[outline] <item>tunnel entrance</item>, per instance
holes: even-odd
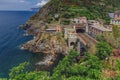
[[[74,46],[75,44],[76,43],[72,42],[71,41],[70,46]]]
[[[76,32],[79,33],[85,33],[85,29],[76,29]]]

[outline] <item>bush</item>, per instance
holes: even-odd
[[[113,48],[107,43],[102,41],[98,43],[97,46],[97,53],[96,54],[99,58],[99,59],[103,60],[110,56],[112,52]]]

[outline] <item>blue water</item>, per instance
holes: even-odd
[[[0,11],[0,77],[8,77],[9,70],[13,67],[23,62],[27,61],[34,65],[34,64],[38,59],[39,61],[39,56],[35,54],[31,53],[27,51],[20,50],[20,45],[32,39],[34,37],[30,36],[24,36],[22,35],[26,32],[24,30],[20,30],[19,28],[19,24],[20,25],[24,23],[28,20],[30,16],[34,14],[36,12],[22,11]]]

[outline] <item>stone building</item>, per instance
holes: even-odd
[[[72,33],[76,33],[76,30],[73,28],[64,28],[64,37],[66,40],[69,36],[68,35]]]
[[[77,34],[75,28],[75,26],[71,27],[73,28],[67,27],[69,28],[64,28],[64,38],[67,40],[69,49],[74,49],[76,47],[77,39]],[[80,44],[79,45],[80,47]]]

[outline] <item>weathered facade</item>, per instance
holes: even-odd
[[[89,20],[88,23],[89,29],[88,34],[89,34],[93,37],[95,38],[99,35],[101,35],[106,32],[112,32],[112,31],[111,27],[110,29],[108,25],[108,27],[105,27],[97,21],[93,20]]]
[[[73,28],[64,28],[64,37],[66,40],[69,36],[68,35],[72,33],[76,33],[76,30]]]

